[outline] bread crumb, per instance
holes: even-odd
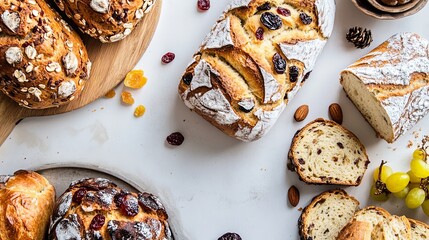
[[[410,139],[407,146],[409,148],[411,148],[414,144]]]

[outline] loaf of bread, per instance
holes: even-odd
[[[156,1],[157,0],[135,0],[131,1],[103,0],[53,0],[64,13],[84,32],[94,38],[99,39],[102,43],[119,41],[129,35],[146,13],[148,13],[152,8]]]
[[[390,143],[394,141],[412,127],[429,112],[429,42],[415,33],[402,33],[393,36],[359,60],[350,66],[341,73],[341,83],[346,93],[366,119],[380,136]]]
[[[224,13],[204,40],[199,50],[183,75],[179,87],[179,93],[186,105],[225,133],[243,141],[253,141],[259,139],[272,127],[287,104],[294,96],[313,69],[317,57],[321,52],[330,35],[333,28],[335,13],[335,0],[232,0]]]
[[[132,193],[119,188],[112,182],[106,179],[96,178],[89,179],[83,179],[73,183],[57,201],[51,221],[49,229],[49,239],[53,240],[74,239],[98,239],[109,240],[132,239],[165,240],[173,239],[168,222],[168,216],[163,206],[158,198],[148,193]]]
[[[371,240],[415,240],[411,238],[411,227],[408,219],[404,216],[397,216],[393,215],[379,223],[373,230],[371,234]]]
[[[411,239],[414,240],[425,240],[429,239],[429,225],[420,221],[419,221],[412,219],[408,219],[410,223],[411,229]]]
[[[89,77],[91,65],[85,46],[79,37],[48,5],[44,0],[6,0],[0,2],[0,90],[24,107],[35,109],[44,109],[65,104],[77,98],[84,87],[85,80]]]
[[[366,171],[369,161],[365,148],[356,136],[351,132],[335,122],[319,118],[313,121],[308,124],[295,134],[289,152],[289,159],[298,175],[301,180],[307,183],[314,184],[328,184],[339,185],[356,186],[360,184],[363,176]]]
[[[6,180],[4,184],[0,184],[0,240],[43,240],[48,227],[49,221],[54,206],[55,198],[55,189],[44,177],[34,172],[24,171],[18,171],[13,176]]]
[[[313,239],[334,240],[337,238],[338,234],[343,228],[352,218],[359,206],[359,201],[350,196],[343,190],[331,190],[323,193],[314,198],[308,206],[304,209],[298,222],[299,233],[301,238],[306,240]]]

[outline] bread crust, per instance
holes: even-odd
[[[351,221],[342,229],[337,238],[337,240],[371,240],[371,231],[372,227],[370,223],[366,222],[358,221]]]
[[[19,171],[9,178],[3,186],[0,185],[0,239],[5,240],[9,239],[30,240],[43,240],[46,232],[52,212],[55,200],[55,189],[44,177],[34,172],[26,171]]]
[[[0,28],[4,31],[0,32],[0,90],[23,107],[34,109],[42,109],[56,107],[70,102],[78,97],[83,89],[85,81],[89,78],[91,65],[86,49],[80,38],[57,13],[53,11],[44,0],[27,0],[23,1],[13,0],[7,0],[0,3]]]

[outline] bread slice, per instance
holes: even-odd
[[[425,223],[412,219],[408,219],[410,223],[411,229],[411,239],[414,240],[425,240],[429,239],[429,225],[428,225]]]
[[[392,215],[388,219],[381,222],[374,228],[371,234],[371,239],[374,240],[411,240],[411,228],[409,220],[404,216],[398,216]]]
[[[289,158],[301,180],[307,183],[318,184],[329,184],[355,186],[359,185],[366,170],[369,163],[368,155],[365,148],[354,134],[335,122],[319,118],[308,124],[294,135],[289,154]]]
[[[335,240],[340,231],[352,218],[359,205],[359,201],[349,195],[343,190],[331,190],[322,193],[313,199],[311,203],[304,209],[298,222],[299,232],[301,239],[326,240]]]

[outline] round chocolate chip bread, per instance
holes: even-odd
[[[158,198],[148,193],[132,193],[122,189],[112,182],[106,179],[96,178],[98,179],[89,178],[91,179],[83,179],[73,183],[57,201],[51,221],[49,229],[49,239],[53,240],[70,239],[92,239],[115,240],[130,239],[165,240],[173,239],[168,222],[168,216],[163,206],[160,202]]]
[[[370,161],[369,160],[365,148],[354,134],[335,122],[322,119],[317,119],[311,122],[295,134],[289,153],[289,158],[301,180],[307,183],[316,184],[326,184],[355,186],[359,185]]]

